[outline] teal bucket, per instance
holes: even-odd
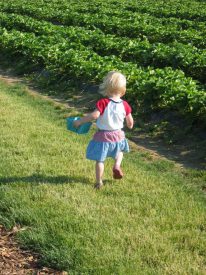
[[[67,121],[67,129],[78,134],[84,134],[88,133],[92,124],[93,123],[89,122],[83,124],[77,128],[73,126],[73,122],[76,120],[78,120],[81,118],[79,117],[70,117],[66,119]]]

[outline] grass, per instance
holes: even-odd
[[[85,149],[92,135],[92,131],[87,135],[79,136],[67,131],[65,125],[65,114],[69,115],[69,110],[64,110],[36,96],[29,95],[23,86],[19,85],[9,86],[0,81],[0,222],[9,228],[15,224],[19,224],[26,229],[18,234],[18,239],[22,247],[40,253],[40,264],[67,271],[71,274],[206,274],[206,228],[205,193],[201,190],[205,188],[206,171],[184,170],[179,169],[171,162],[159,159],[153,160],[146,154],[140,153],[133,148],[130,154],[125,155],[123,166],[125,177],[121,182],[112,180],[112,160],[107,160],[105,173],[106,185],[101,191],[93,190],[94,178],[94,163],[85,159]]]

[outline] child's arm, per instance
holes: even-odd
[[[128,128],[131,129],[133,128],[134,122],[133,118],[131,114],[131,113],[127,115],[126,118],[126,123]]]
[[[85,116],[78,120],[75,120],[73,123],[74,127],[78,128],[81,125],[87,122],[89,122],[97,119],[100,115],[100,114],[99,110],[95,109],[93,112]]]

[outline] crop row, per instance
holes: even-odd
[[[206,26],[205,21],[201,22],[197,21],[194,21],[172,17],[158,17],[154,16],[149,13],[143,13],[138,11],[138,9],[139,7],[141,11],[141,3],[137,7],[136,5],[137,11],[134,12],[128,11],[131,7],[130,3],[129,5],[125,3],[120,3],[117,8],[116,4],[111,2],[109,6],[108,3],[104,3],[103,1],[97,2],[90,2],[89,6],[87,2],[76,2],[71,4],[67,2],[63,4],[63,3],[55,5],[50,2],[50,9],[58,9],[61,13],[67,11],[67,12],[74,11],[80,13],[95,14],[95,13],[118,17],[129,20],[131,23],[136,21],[143,22],[150,24],[161,25],[165,27],[172,27],[179,31],[187,29],[195,29],[201,32]],[[149,8],[153,6],[152,5],[149,7],[147,7],[149,12]],[[160,15],[161,13],[161,9],[159,9]]]
[[[136,12],[137,11],[142,11],[140,12],[152,14],[159,17],[175,17],[183,19],[201,21],[205,21],[206,17],[206,9],[204,1],[175,1],[163,1],[165,2],[160,1],[146,0],[147,1],[138,0],[136,1],[124,1],[124,6],[127,10]]]
[[[197,22],[200,21],[205,21],[206,15],[206,7],[204,1],[195,1],[191,0],[185,1],[172,0],[168,1],[156,0],[157,1],[149,0],[134,0],[136,1],[120,0],[118,2],[118,7],[116,1],[103,2],[102,0],[96,0],[94,1],[90,1],[90,5],[94,5],[94,7],[109,7],[113,4],[112,8],[116,8],[116,10],[121,10],[125,12],[129,11],[136,12],[140,12],[145,14],[149,14],[159,18],[173,18],[178,20],[182,19],[183,20],[192,20]],[[87,1],[82,1],[75,3],[79,6],[85,4],[85,11],[88,3]],[[65,6],[68,6],[68,1],[65,1]]]
[[[173,108],[183,114],[191,115],[197,118],[205,118],[206,112],[206,93],[198,87],[196,83],[190,78],[186,78],[183,72],[178,70],[172,70],[171,68],[159,69],[148,68],[143,70],[131,63],[123,62],[115,56],[108,56],[102,57],[83,46],[78,44],[66,42],[63,38],[59,42],[59,36],[55,37],[40,36],[36,37],[33,33],[24,33],[14,30],[9,32],[5,29],[0,28],[0,46],[2,52],[7,52],[14,55],[22,55],[30,62],[37,64],[43,64],[47,70],[58,76],[66,75],[73,76],[78,80],[91,81],[99,82],[106,73],[111,70],[118,70],[122,72],[127,76],[128,82],[128,90],[127,97],[133,107],[134,111],[138,111],[136,104],[137,98],[143,107],[149,110],[163,108]],[[68,50],[68,45],[72,46]]]
[[[124,61],[130,61],[136,64],[143,66],[165,67],[170,66],[175,69],[177,68],[182,69],[185,73],[202,82],[206,81],[205,77],[206,73],[206,50],[200,50],[190,45],[186,45],[176,42],[166,45],[162,43],[151,44],[146,40],[143,41],[139,40],[131,40],[127,38],[119,38],[112,35],[107,35],[97,30],[93,31],[78,27],[67,27],[56,26],[45,21],[39,21],[30,17],[11,14],[0,13],[0,25],[9,29],[17,29],[21,31],[33,32],[40,35],[52,35],[57,34],[73,42],[78,42],[87,47],[90,47],[100,55],[117,55]]]
[[[202,22],[183,19],[173,17],[165,18],[161,16],[162,8],[159,3],[152,3],[149,7],[147,4],[148,13],[142,13],[141,8],[145,9],[145,5],[142,0],[137,5],[133,2],[128,3],[127,1],[118,3],[118,9],[116,4],[111,1],[108,3],[101,0],[99,1],[90,1],[89,6],[87,1],[60,1],[62,2],[48,1],[45,6],[45,1],[36,1],[33,3],[30,1],[19,0],[18,2],[14,3],[10,1],[5,3],[0,1],[1,9],[14,10],[14,9],[18,10],[19,7],[26,6],[29,8],[35,8],[41,11],[46,9],[51,13],[58,11],[59,13],[66,12],[73,12],[95,14],[95,13],[107,15],[112,16],[114,15],[118,17],[129,19],[130,21],[141,20],[148,23],[159,24],[166,26],[170,25],[174,26],[180,30],[183,29],[192,28],[197,29],[201,31],[205,26],[205,20]],[[152,11],[155,5],[155,8],[158,4],[159,9],[159,13],[161,17],[152,16],[150,12],[150,8]],[[169,4],[170,10],[177,6],[178,8],[183,7],[183,9],[188,8],[188,7],[181,4],[177,5],[173,4]],[[135,11],[131,12],[130,9]],[[201,10],[202,13],[205,10]]]
[[[53,6],[51,7],[47,6],[39,8],[34,5],[20,5],[15,4],[2,7],[2,10],[8,12],[13,12],[31,16],[36,18],[50,21],[59,24],[80,26],[84,26],[88,28],[93,29],[98,28],[107,33],[113,34],[119,36],[125,36],[131,38],[138,38],[142,39],[146,38],[152,43],[159,42],[166,43],[170,43],[174,41],[187,44],[189,43],[199,48],[204,48],[206,44],[206,35],[204,31],[201,32],[191,28],[184,30],[180,30],[178,26],[173,24],[167,25],[161,24],[152,20],[148,21],[143,19],[141,14],[139,18],[137,17],[131,19],[127,18],[118,17],[101,13],[101,11],[96,14],[86,13],[80,13],[72,8],[64,10],[55,10]]]
[[[59,13],[66,12],[74,12],[90,14],[90,15],[98,13],[98,14],[103,15],[101,14],[123,18],[128,20],[132,23],[138,20],[144,22],[148,24],[163,25],[164,27],[171,26],[176,29],[180,31],[184,29],[192,28],[201,31],[205,28],[206,24],[205,22],[193,21],[184,19],[174,18],[166,18],[162,17],[160,18],[153,16],[148,13],[135,12],[131,12],[125,9],[124,5],[118,5],[118,9],[115,3],[111,3],[109,4],[102,1],[98,2],[90,2],[90,5],[88,5],[88,2],[77,2],[71,3],[67,1],[64,4],[61,0],[61,5],[58,3],[53,3],[52,1],[46,6],[52,11],[56,11],[57,9]],[[41,10],[46,7],[36,3],[35,8],[40,6]],[[11,5],[8,6],[11,7]]]

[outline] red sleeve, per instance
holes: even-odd
[[[124,107],[125,108],[126,116],[127,116],[132,112],[132,108],[131,107],[126,101],[123,101]]]
[[[107,98],[102,98],[104,99],[100,99],[96,104],[96,108],[100,111],[100,115],[101,115],[105,112],[104,111],[108,104],[110,100]]]

